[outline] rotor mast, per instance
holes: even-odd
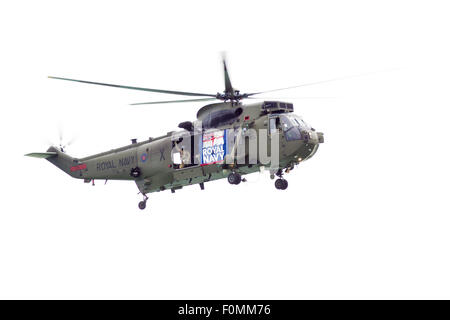
[[[223,100],[224,102],[229,101],[234,105],[239,104],[239,100],[243,99],[243,98],[247,97],[244,93],[244,95],[240,94],[240,91],[234,88],[233,88],[227,66],[226,56],[223,52],[222,57],[222,58],[224,77],[225,90],[221,93],[217,93],[216,99]]]

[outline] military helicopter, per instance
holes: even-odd
[[[144,199],[137,204],[140,209],[145,209],[149,193],[169,190],[173,193],[185,186],[198,184],[203,191],[205,182],[226,178],[230,184],[237,185],[247,180],[241,176],[267,169],[270,171],[270,179],[275,179],[275,189],[284,190],[289,186],[284,176],[300,163],[311,158],[316,152],[320,143],[324,143],[324,135],[310,126],[300,117],[295,115],[292,103],[279,101],[265,101],[248,104],[241,103],[245,99],[265,99],[255,97],[264,93],[290,89],[323,82],[318,82],[260,92],[242,93],[232,86],[225,57],[222,57],[225,89],[222,93],[211,94],[135,87],[56,77],[48,78],[98,85],[166,94],[196,97],[192,99],[174,100],[138,103],[133,105],[144,105],[206,101],[216,101],[199,109],[196,122],[186,121],[179,124],[180,131],[171,131],[164,135],[139,142],[133,138],[130,145],[82,158],[76,158],[68,155],[63,146],[51,146],[46,152],[25,154],[27,156],[45,159],[72,177],[94,185],[95,179],[110,180],[131,180],[135,182]]]

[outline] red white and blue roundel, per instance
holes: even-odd
[[[141,160],[141,162],[145,162],[148,158],[148,157],[147,153],[143,153],[140,158]]]

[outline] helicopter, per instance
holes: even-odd
[[[131,144],[115,149],[81,158],[76,158],[67,154],[64,146],[52,146],[45,152],[30,153],[25,156],[45,159],[72,177],[94,185],[96,180],[129,180],[135,182],[144,199],[138,203],[139,210],[145,209],[149,193],[169,190],[173,193],[186,186],[198,184],[203,191],[206,182],[226,178],[230,184],[237,185],[247,180],[241,176],[257,172],[270,171],[270,178],[275,179],[275,187],[278,191],[287,189],[288,183],[284,176],[295,168],[298,164],[311,158],[317,152],[319,145],[324,142],[324,134],[315,130],[300,117],[294,114],[293,104],[289,102],[268,100],[247,104],[241,102],[246,99],[265,99],[256,97],[264,93],[295,88],[320,82],[257,92],[243,93],[232,86],[225,56],[222,57],[225,91],[214,94],[135,87],[50,76],[48,78],[96,85],[166,94],[188,96],[196,98],[136,103],[132,105],[145,105],[207,101],[216,101],[197,110],[197,120],[181,122],[178,126],[181,130],[168,132],[163,135],[138,142],[137,139],[132,139]]]

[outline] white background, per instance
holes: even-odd
[[[255,298],[326,298],[450,298],[448,126],[450,70],[448,1],[120,1],[13,1],[0,4],[1,60],[1,129],[0,298]],[[58,142],[58,127],[63,128],[66,141],[77,135],[78,141],[67,149],[69,154],[79,157],[128,144],[130,138],[146,139],[175,129],[179,122],[193,119],[201,103],[154,106],[129,106],[128,103],[178,98],[142,92],[86,85],[47,79],[50,75],[146,87],[215,93],[224,89],[219,52],[227,50],[233,86],[247,92],[300,84],[373,71],[372,75],[272,94],[295,103],[295,111],[326,136],[316,156],[288,175],[289,187],[285,192],[276,190],[267,174],[248,176],[249,182],[232,187],[224,180],[208,183],[204,192],[196,185],[179,191],[151,194],[146,211],[139,211],[137,189],[133,182],[98,181],[95,187],[69,177],[46,161],[24,157],[24,153],[46,151],[49,140]],[[321,99],[292,99],[301,97],[325,97]]]

